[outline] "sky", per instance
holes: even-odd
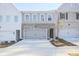
[[[59,3],[15,3],[15,7],[16,5],[17,9],[22,10],[27,10],[25,11],[30,10],[32,10],[30,11],[35,10],[54,10],[58,8],[61,4]]]

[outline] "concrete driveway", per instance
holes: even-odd
[[[0,56],[69,56],[68,53],[73,52],[79,52],[79,46],[70,46],[60,47],[56,47],[52,45],[51,44],[48,40],[44,39],[46,40],[37,40],[33,39],[35,40],[23,40],[9,47],[5,48],[1,48],[0,51]]]
[[[44,39],[46,40],[23,40],[7,48],[4,48],[0,49],[0,55],[11,56],[21,56],[19,55],[24,56],[24,55],[27,56],[50,56],[55,54],[52,52],[55,52],[55,49],[53,47],[55,46],[51,45],[51,44],[48,40]]]

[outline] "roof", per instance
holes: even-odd
[[[57,9],[61,11],[63,10],[64,11],[79,11],[79,3],[64,3]]]
[[[15,6],[11,3],[0,3],[0,13],[7,13],[5,14],[12,13],[18,13],[19,12]]]

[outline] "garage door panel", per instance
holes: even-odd
[[[47,30],[46,29],[38,28],[27,28],[29,29],[25,29],[24,32],[24,39],[46,39],[47,35]]]

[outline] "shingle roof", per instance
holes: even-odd
[[[10,12],[17,13],[18,11],[15,6],[11,3],[0,3],[0,13],[9,13]]]
[[[63,3],[58,9],[58,10],[71,11],[79,11],[79,3]]]

